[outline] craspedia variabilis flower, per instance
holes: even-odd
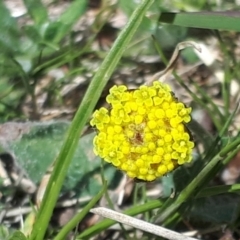
[[[169,86],[154,80],[152,86],[142,86],[138,89],[130,91],[124,85],[111,87],[109,94],[106,99],[110,105],[110,109],[102,108],[95,111],[90,124],[98,130],[94,140],[94,152],[106,161],[112,164],[119,169],[123,170],[130,177],[148,181],[152,181],[166,174],[174,169],[178,166],[191,161],[194,144],[185,125],[191,120],[190,114],[192,109],[185,106],[175,98]]]

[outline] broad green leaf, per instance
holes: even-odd
[[[221,195],[205,198],[198,199],[194,201],[192,208],[190,212],[188,210],[188,217],[192,218],[192,220],[196,221],[213,223],[218,224],[230,223],[234,223],[234,222],[238,216],[238,210],[239,206],[240,196],[236,194],[221,194]]]
[[[24,2],[29,14],[32,18],[34,20],[35,24],[39,25],[44,23],[48,21],[48,18],[47,7],[44,6],[41,0],[24,0]]]
[[[224,11],[226,12],[206,12],[184,13],[170,13],[172,12],[165,13],[161,13],[159,20],[161,22],[167,23],[180,26],[197,28],[214,29],[222,30],[235,31],[240,31],[240,16],[238,12],[228,11]]]
[[[30,178],[36,183],[40,181],[43,175],[51,163],[55,158],[62,143],[62,139],[66,130],[68,127],[68,123],[62,122],[63,123],[49,124],[37,124],[39,123],[31,124],[32,123],[26,124],[25,129],[27,129],[19,140],[9,142],[11,152],[12,151],[15,154],[16,158],[20,165],[28,174]]]
[[[9,145],[9,149],[16,157],[17,164],[27,173],[31,180],[37,183],[41,180],[47,169],[55,159],[62,145],[64,137],[69,126],[69,122],[53,122],[49,123],[30,123],[24,126],[27,129],[20,139],[10,141]],[[63,191],[73,190],[78,194],[82,196],[84,195],[93,196],[98,192],[102,184],[100,178],[100,167],[101,161],[93,152],[93,144],[92,144],[95,133],[91,133],[83,137],[79,141],[79,145],[69,168],[68,173],[63,186]],[[120,179],[121,175],[117,174],[115,168],[108,164],[105,168],[104,175],[108,181],[117,184]]]

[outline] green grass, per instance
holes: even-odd
[[[48,227],[66,177],[67,172],[76,150],[79,138],[88,122],[92,113],[113,73],[125,64],[123,57],[134,55],[137,48],[140,56],[145,51],[140,48],[150,40],[152,44],[150,51],[158,53],[162,59],[166,59],[164,46],[168,46],[167,40],[172,43],[174,48],[177,42],[191,38],[187,28],[202,28],[210,30],[214,30],[213,35],[219,40],[219,47],[228,61],[224,61],[224,72],[225,76],[221,84],[221,94],[222,106],[217,105],[212,96],[208,96],[206,92],[192,78],[187,85],[183,79],[173,70],[173,75],[180,86],[188,92],[195,105],[207,112],[215,128],[215,135],[204,130],[196,121],[187,126],[193,134],[197,147],[201,146],[201,150],[196,151],[192,165],[186,168],[182,167],[162,180],[162,184],[169,185],[164,188],[165,192],[174,190],[174,196],[160,199],[152,200],[147,198],[145,192],[145,185],[135,189],[135,200],[130,208],[123,212],[131,217],[144,212],[145,220],[174,230],[183,222],[190,213],[206,204],[211,201],[222,210],[221,216],[207,215],[211,205],[205,207],[203,213],[206,219],[218,217],[219,222],[215,221],[210,222],[214,226],[220,226],[223,222],[228,226],[237,231],[240,203],[234,198],[239,191],[239,184],[234,184],[229,186],[213,184],[215,179],[240,150],[239,128],[234,128],[234,122],[239,110],[238,99],[233,102],[230,92],[231,79],[238,79],[239,75],[238,68],[233,68],[232,63],[239,67],[239,62],[237,58],[222,38],[224,34],[232,33],[240,30],[240,17],[233,15],[228,12],[216,13],[212,12],[204,13],[161,13],[164,9],[160,1],[148,0],[143,0],[136,6],[129,2],[121,0],[118,6],[109,6],[111,14],[119,6],[124,10],[125,3],[130,5],[125,10],[129,18],[126,26],[122,29],[108,53],[99,52],[95,53],[98,57],[104,56],[103,60],[91,81],[78,108],[69,128],[58,156],[54,160],[53,169],[42,201],[39,209],[35,209],[36,215],[30,235],[26,237],[18,230],[10,236],[3,227],[0,234],[8,239],[19,239],[42,240],[48,233]],[[25,119],[24,114],[18,109],[18,102],[27,95],[31,96],[33,112],[38,115],[36,103],[35,89],[41,76],[45,75],[50,70],[68,64],[70,69],[68,77],[73,77],[92,70],[78,66],[78,62],[85,56],[94,52],[91,45],[99,32],[108,20],[99,15],[100,23],[93,23],[96,29],[80,49],[72,37],[74,24],[86,11],[86,1],[78,0],[72,2],[69,8],[55,21],[50,20],[46,7],[39,1],[34,2],[25,0],[25,5],[33,23],[24,27],[23,32],[19,28],[16,19],[12,17],[4,4],[0,2],[0,24],[3,30],[2,37],[0,35],[0,65],[1,75],[0,106],[1,122],[17,119]],[[108,182],[103,181],[103,186],[95,197],[61,229],[53,231],[51,238],[57,240],[64,239],[84,218],[96,204],[103,195],[107,195]],[[105,219],[77,234],[76,239],[87,239],[103,232],[116,222],[112,220]],[[235,205],[229,210],[217,197],[225,194],[230,202],[234,201]],[[206,5],[208,1],[202,1],[197,10],[216,9],[215,5],[211,2],[212,6]],[[192,7],[190,0],[184,4],[171,6],[180,10]],[[156,27],[156,50],[154,49],[151,37],[153,27]],[[167,29],[176,29],[174,25],[184,27],[178,29],[181,33],[181,38]],[[138,42],[131,47],[130,43],[137,41],[139,36],[146,33],[149,37]],[[28,46],[19,40],[20,36],[24,36]],[[163,32],[158,32],[158,25],[162,26]],[[158,239],[150,234],[148,239]],[[232,216],[226,216],[228,212],[232,212]],[[204,221],[201,217],[200,229]],[[230,32],[221,32],[222,29]],[[164,33],[168,38],[162,37]],[[223,10],[228,7],[224,5]]]

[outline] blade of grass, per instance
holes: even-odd
[[[36,217],[36,221],[34,225],[33,230],[30,236],[30,240],[43,240],[46,231],[54,208],[69,166],[77,146],[81,133],[95,106],[106,84],[119,61],[127,45],[140,24],[145,13],[148,8],[153,2],[155,0],[143,0],[138,6],[132,15],[124,29],[122,30],[110,51],[106,57],[92,80],[79,108],[68,131],[67,137],[56,160],[54,168],[45,192],[42,204]]]
[[[27,9],[29,14],[32,18],[36,25],[37,23],[37,25],[44,24],[42,23],[48,22],[48,16],[47,7],[43,5],[42,1],[38,0],[24,0],[24,3]]]
[[[19,31],[16,19],[11,16],[9,9],[5,6],[4,1],[0,1],[0,33],[1,31],[0,38],[0,46],[1,54],[5,53],[9,54],[10,53],[12,54],[17,52],[18,50],[19,52],[19,42],[18,40],[20,36],[20,31]]]
[[[196,199],[202,198],[211,197],[222,194],[231,193],[239,194],[240,190],[240,184],[234,184],[232,185],[223,185],[211,187],[203,188],[197,195],[193,195],[193,198]],[[164,226],[167,226],[172,228],[174,226],[182,219],[182,215],[180,212],[184,211],[182,208],[182,211],[175,212],[168,217],[164,222]]]
[[[224,30],[235,31],[240,31],[240,17],[238,12],[237,11],[235,12],[228,11],[224,12],[208,12],[186,13],[161,13],[159,20],[161,22],[167,23],[180,26],[189,27],[199,28],[212,29]]]
[[[204,179],[208,177],[209,172],[211,172],[214,167],[221,161],[222,157],[218,154],[213,158],[211,162],[208,163],[205,167],[193,180],[179,195],[174,202],[170,204],[170,206],[166,208],[163,212],[159,213],[160,217],[157,220],[157,222],[163,222],[170,216],[175,212],[176,212],[183,202],[187,201],[187,199],[194,195],[194,193],[200,189],[203,181],[204,181]],[[238,147],[230,153],[226,159],[228,161],[232,159],[240,149],[240,147]]]
[[[219,168],[219,162],[223,166],[227,162],[232,158],[233,158],[240,148],[238,145],[240,144],[240,139],[238,138],[225,146],[221,151],[217,153],[199,173],[189,184],[177,197],[176,199],[168,199],[158,213],[159,217],[157,218],[157,222],[163,222],[180,207],[182,203],[186,201],[195,194],[197,194],[209,180],[213,176],[218,172]],[[232,121],[232,120],[236,113],[238,106],[237,106],[234,112],[229,116],[228,120],[223,127],[219,134],[221,138],[228,128]],[[230,154],[224,159],[222,157],[228,153]],[[214,151],[209,151],[210,157]],[[210,158],[206,154],[206,159]]]
[[[84,207],[82,211],[73,217],[61,230],[54,239],[55,240],[59,240],[66,239],[68,233],[76,227],[79,223],[86,215],[90,210],[97,202],[103,195],[106,191],[107,187],[107,182],[105,181],[102,188],[96,196]]]
[[[187,125],[186,123],[187,128],[193,133],[196,135],[194,135],[194,139],[196,138],[198,140],[204,145],[204,149],[206,149],[210,146],[211,146],[214,141],[214,137],[207,131],[203,128],[201,124],[200,124],[194,119],[192,119]]]
[[[101,24],[96,24],[96,18],[92,26],[96,25],[99,27],[95,30],[94,34],[89,37],[86,44],[78,51],[75,50],[76,47],[72,50],[61,48],[62,53],[60,52],[56,57],[52,59],[47,61],[43,61],[43,63],[37,65],[35,69],[33,70],[33,74],[35,74],[39,72],[40,71],[48,72],[49,69],[56,68],[72,61],[76,58],[85,53],[90,52],[92,51],[90,47],[95,39],[97,35],[102,28],[107,22],[107,20],[106,21],[102,21]],[[106,20],[107,19],[109,19],[110,15],[106,15],[105,13]]]
[[[210,187],[202,189],[194,198],[201,198],[203,197],[216,195],[224,193],[238,193],[240,190],[240,184],[233,184],[235,185]],[[78,234],[77,239],[88,239],[93,236],[110,227],[116,223],[115,221],[107,219],[104,220],[87,229],[79,235]],[[123,211],[123,213],[129,215],[129,216],[133,216],[156,209],[161,207],[163,203],[158,200],[153,200],[153,201],[146,203],[142,205],[135,206],[127,210]]]
[[[221,125],[216,117],[215,113],[214,115],[212,109],[200,98],[194,93],[193,93],[180,77],[179,77],[175,71],[174,70],[173,74],[176,80],[191,96],[195,102],[196,102],[204,109],[205,109],[211,118],[214,124],[218,130],[221,129]]]
[[[217,116],[218,116],[221,121],[221,126],[224,121],[225,121],[225,117],[224,116],[219,109],[219,108],[214,102],[212,98],[197,84],[190,78],[190,83],[196,88],[197,92],[201,95],[201,99],[206,100],[212,108],[212,113]],[[229,115],[228,113],[227,116]]]
[[[114,210],[114,204],[110,196],[108,191],[105,191],[105,195],[104,196],[106,200],[109,207]],[[123,224],[120,223],[119,225],[121,229],[121,231],[123,235],[126,238],[124,239],[128,239],[128,234],[126,230],[123,225]],[[102,159],[101,166],[101,177],[103,183],[105,181],[104,170],[104,162]]]
[[[79,235],[78,234],[77,239],[89,239],[93,236],[108,228],[116,223],[115,221],[107,219],[104,220],[87,229]],[[140,213],[145,213],[143,212],[149,211],[154,209],[159,208],[162,206],[162,202],[158,200],[153,200],[153,201],[146,203],[142,205],[135,206],[127,210],[126,210],[122,212],[130,216],[134,216]]]
[[[236,66],[237,64],[236,60],[233,56],[231,52],[231,50],[229,50],[227,45],[222,38],[220,33],[217,29],[216,31],[214,31],[217,38],[219,42],[221,51],[222,51],[224,57],[223,61],[225,62],[223,63],[224,69],[224,80],[222,83],[222,91],[224,103],[225,115],[229,115],[230,103],[230,91],[231,93],[230,87],[231,81],[234,77],[235,78],[231,65],[230,66],[229,62],[233,62],[233,65]]]
[[[172,240],[198,240],[195,238],[188,237],[185,235],[183,235],[177,232],[153,224],[127,215],[107,208],[102,207],[98,207],[93,209],[92,208],[91,212],[107,218],[109,218],[127,225],[132,227],[152,234],[156,236],[158,236]]]
[[[228,119],[220,131],[214,142],[210,146],[207,151],[205,159],[206,163],[213,160],[210,160],[217,154],[222,157],[222,159],[221,164],[217,164],[216,166],[211,169],[205,178],[202,182],[200,189],[208,183],[212,178],[214,176],[228,163],[229,159],[229,158],[224,159],[225,155],[234,150],[235,148],[240,142],[238,137],[235,137],[230,140],[228,144],[224,144],[224,136],[229,128],[230,124],[231,124],[233,119],[235,116],[239,106],[237,105],[234,111],[228,118]]]
[[[204,144],[205,148],[205,149],[212,144],[213,140],[213,138],[204,128],[200,126],[200,124],[193,119],[187,124],[187,127],[193,132],[194,132],[198,139]],[[194,100],[204,107],[205,105],[201,100],[201,99],[196,96],[184,83],[182,79],[174,72],[173,72],[177,77],[178,82],[185,88],[188,93],[192,96]],[[166,66],[168,65],[168,61],[161,47],[158,43],[157,40],[153,34],[152,36],[154,44],[154,45],[159,55]]]
[[[56,22],[52,22],[49,26],[47,30],[46,29],[45,38],[47,40],[51,40],[52,43],[58,43],[63,37],[67,35],[67,33],[71,31],[73,25],[81,16],[85,12],[87,5],[87,1],[85,0],[76,0],[71,3],[71,4],[63,13]],[[55,33],[53,37],[53,32],[55,32]]]
[[[238,193],[240,190],[240,184],[233,184],[235,185],[223,186],[209,187],[202,190],[200,191],[198,195],[194,196],[194,198],[200,198],[210,196],[212,196],[224,193]],[[116,223],[115,221],[109,220],[104,220],[99,223],[87,229],[82,233],[78,236],[78,239],[87,239],[100,232],[108,228]],[[134,216],[138,214],[142,213],[155,209],[162,207],[162,203],[156,200],[155,200],[139,206],[136,206],[123,212],[124,213],[130,216]]]
[[[239,193],[240,191],[240,184],[234,184],[232,185],[223,185],[219,186],[209,187],[203,189],[197,194],[196,198],[203,198],[208,197],[225,193]]]
[[[224,156],[230,151],[236,148],[240,143],[240,138],[237,138],[236,140],[227,145],[220,151],[219,155],[223,157]]]

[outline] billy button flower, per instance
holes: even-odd
[[[142,86],[138,89],[129,92],[125,85],[111,87],[109,94],[106,99],[110,106],[110,109],[102,108],[94,112],[93,117],[90,124],[98,130],[94,140],[94,152],[106,161],[112,164],[119,169],[123,170],[130,177],[148,181],[152,181],[168,173],[180,165],[191,161],[194,144],[185,125],[191,120],[190,114],[192,109],[185,106],[175,98],[169,86],[154,80],[152,86]]]

